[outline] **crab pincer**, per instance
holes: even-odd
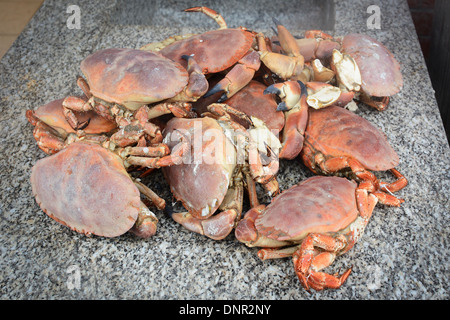
[[[308,106],[306,102],[307,96],[307,90],[304,84],[300,81],[285,81],[287,82],[274,84],[268,87],[264,90],[264,94],[274,94],[281,98],[282,101],[278,104],[277,111],[284,111],[285,123],[281,135],[282,148],[279,156],[283,159],[293,159],[299,155],[303,146],[304,134],[308,118]]]

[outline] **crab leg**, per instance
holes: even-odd
[[[396,169],[392,169],[390,170],[394,175],[398,179],[392,183],[385,183],[380,181],[379,185],[381,190],[385,191],[390,193],[398,191],[404,188],[408,183],[407,179],[397,170]]]
[[[227,25],[223,17],[218,13],[212,9],[209,8],[204,6],[199,6],[201,7],[194,7],[183,10],[186,12],[201,12],[211,18],[219,25],[219,29],[226,29]]]
[[[151,119],[156,118],[162,115],[171,113],[177,117],[191,117],[191,109],[192,107],[190,103],[182,102],[164,102],[151,107],[152,108],[147,108],[147,119]]]
[[[372,97],[363,92],[360,93],[358,100],[370,106],[375,108],[380,111],[381,111],[385,110],[388,106],[390,99],[388,96],[384,97],[382,97],[379,101],[376,97]]]
[[[303,287],[308,291],[310,286],[316,290],[321,290],[325,288],[338,288],[345,282],[351,271],[351,267],[339,277],[322,272],[320,270],[332,264],[336,256],[344,253],[351,249],[361,236],[370,219],[374,208],[378,200],[376,196],[367,192],[363,187],[359,186],[356,191],[357,206],[359,210],[360,214],[350,228],[350,232],[346,235],[343,234],[336,237],[318,233],[311,233],[304,239],[299,249],[293,255],[293,259],[295,271]],[[317,251],[316,248],[320,248],[323,251]]]
[[[137,220],[133,227],[129,230],[134,234],[142,238],[146,239],[152,237],[156,233],[158,220],[154,213],[148,209],[146,205],[141,201]]]
[[[282,132],[282,148],[280,152],[280,158],[287,159],[294,159],[302,150],[304,139],[304,135],[308,118],[308,106],[306,102],[307,96],[306,87],[300,81],[287,81],[287,82],[271,85],[264,92],[265,94],[270,93],[277,94],[282,100],[277,109],[278,110],[284,111],[285,119],[285,125]]]
[[[164,209],[166,204],[164,199],[160,197],[154,192],[152,190],[142,183],[136,180],[134,180],[134,182],[136,186],[142,194],[150,200],[158,209],[162,210]]]
[[[258,53],[254,51],[249,51],[244,57],[240,59],[237,63],[227,74],[224,79],[220,81],[211,89],[203,97],[208,97],[217,93],[224,91],[224,92],[217,102],[222,102],[233,96],[236,93],[244,87],[252,80],[255,73],[260,67],[260,58]]]
[[[72,126],[72,128],[76,130],[85,128],[89,124],[89,120],[80,123],[73,111],[84,112],[88,111],[93,110],[92,103],[92,98],[87,101],[83,99],[72,96],[68,96],[63,102],[63,111],[68,123]]]
[[[257,37],[260,56],[261,61],[273,72],[283,79],[290,80],[300,80],[304,78],[302,72],[304,68],[304,57],[301,55],[300,50],[295,39],[285,27],[278,23],[277,22],[278,36],[282,50],[288,54],[286,55],[269,51],[263,34],[258,34]]]
[[[222,211],[205,219],[201,219],[194,217],[191,213],[187,212],[177,213],[169,212],[169,215],[177,222],[189,230],[206,236],[214,240],[221,240],[228,236],[235,226],[238,219],[239,219],[242,212],[243,184],[238,182],[234,187],[229,189],[220,207]]]
[[[39,148],[48,154],[52,154],[56,153],[64,148],[65,143],[65,139],[59,136],[57,132],[49,126],[42,122],[38,120],[33,131],[33,136],[37,142]]]
[[[182,58],[188,61],[187,69],[189,76],[189,80],[187,86],[178,94],[174,97],[168,100],[171,101],[190,101],[194,102],[204,95],[208,90],[209,84],[205,76],[202,71],[202,69],[197,63],[193,57],[188,55],[183,55]]]
[[[317,162],[319,166],[325,173],[336,172],[349,167],[355,175],[362,181],[361,184],[369,191],[379,199],[380,203],[392,206],[399,206],[404,200],[396,198],[394,195],[383,192],[385,190],[392,193],[397,188],[403,188],[407,183],[407,179],[394,169],[395,174],[399,179],[391,185],[393,190],[389,190],[390,185],[386,185],[380,182],[373,173],[365,169],[359,162],[354,159],[346,157],[336,157],[325,160],[318,156]]]

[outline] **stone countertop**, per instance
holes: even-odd
[[[199,4],[188,1],[155,1],[152,9],[139,8],[140,16],[124,9],[125,1],[77,1],[81,15],[80,29],[68,29],[66,22],[71,13],[66,11],[71,1],[46,1],[14,44],[0,62],[1,83],[0,144],[0,184],[0,298],[5,299],[275,299],[449,299],[449,226],[450,152],[428,74],[406,1],[336,1],[335,28],[330,32],[337,36],[352,32],[367,33],[385,44],[401,63],[404,82],[403,90],[391,99],[391,106],[382,113],[361,104],[357,112],[384,131],[401,160],[398,169],[409,179],[409,185],[397,194],[407,201],[399,208],[377,206],[364,235],[352,250],[340,257],[327,269],[331,273],[353,266],[353,271],[345,284],[339,289],[308,293],[303,290],[294,272],[291,259],[284,259],[262,262],[257,257],[255,248],[248,248],[236,241],[233,234],[222,241],[214,241],[189,232],[158,211],[159,231],[152,239],[144,240],[128,234],[112,239],[80,235],[52,220],[41,211],[32,196],[29,178],[32,166],[45,155],[37,146],[32,136],[32,128],[25,118],[26,110],[80,91],[75,83],[81,59],[96,50],[113,46],[138,48],[146,43],[161,40],[174,34],[205,31],[216,27],[209,19],[196,14],[182,13],[182,9]],[[282,1],[259,1],[256,8],[247,2],[233,1],[221,2],[207,1],[202,3],[222,13],[231,28],[241,25],[271,34],[272,16],[276,16],[295,34],[302,34],[301,26],[296,24],[295,15],[302,8]],[[312,175],[298,160],[282,162],[279,177],[281,189],[285,189]],[[146,182],[165,199],[171,200],[168,187],[160,172],[154,172]],[[381,29],[367,30],[367,6],[377,4],[381,11]],[[72,287],[77,272],[80,276],[79,286]],[[136,6],[144,6],[146,1],[135,1]]]

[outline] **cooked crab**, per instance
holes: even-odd
[[[222,102],[237,92],[251,80],[260,66],[260,61],[258,53],[254,49],[254,43],[255,33],[243,28],[228,28],[226,22],[220,14],[210,8],[204,7],[194,7],[184,10],[187,12],[201,12],[214,19],[219,24],[219,29],[210,31],[195,35],[190,34],[179,36],[174,36],[159,42],[146,45],[141,48],[142,50],[157,51],[164,56],[173,60],[183,65],[187,64],[182,58],[183,55],[191,56],[196,60],[201,70],[205,75],[217,73],[224,71],[227,72],[226,76],[213,87],[205,96],[209,96],[223,91],[223,93],[218,102]]]
[[[52,154],[57,152],[64,148],[65,144],[70,140],[70,135],[87,136],[92,140],[96,135],[101,140],[103,134],[108,134],[112,132],[117,128],[116,123],[107,120],[93,111],[89,111],[84,113],[77,113],[76,116],[83,122],[88,122],[88,125],[80,132],[75,131],[69,124],[64,116],[62,103],[64,99],[58,99],[39,107],[35,110],[26,110],[26,116],[29,122],[34,126],[33,135],[38,144],[39,148],[48,154]],[[85,99],[81,97],[79,99]]]
[[[389,102],[389,97],[399,92],[403,85],[403,81],[399,63],[391,52],[381,43],[368,35],[360,34],[348,34],[343,37],[341,51],[343,55],[348,55],[352,57],[358,66],[361,77],[361,93],[359,99],[363,102],[381,111],[387,107]],[[341,54],[334,50],[333,57],[332,68],[339,69],[336,65],[341,61]],[[336,71],[339,74],[343,74],[348,71],[344,67],[343,70]]]
[[[107,237],[114,237],[119,236],[129,231],[143,238],[148,238],[155,234],[158,220],[154,213],[142,202],[140,197],[141,193],[150,199],[154,205],[160,209],[165,208],[165,202],[144,185],[136,180],[132,180],[126,170],[124,161],[115,153],[95,143],[83,142],[75,142],[55,154],[40,160],[33,166],[31,176],[32,191],[38,204],[45,213],[53,219],[75,231],[88,235],[92,234]]]
[[[338,106],[330,106],[319,110],[309,108],[309,114],[308,123],[306,128],[304,145],[301,154],[304,164],[316,174],[333,175],[344,175],[368,185],[367,189],[377,196],[380,202],[389,205],[399,206],[403,201],[392,194],[407,185],[407,179],[395,168],[399,163],[399,158],[396,152],[390,145],[384,133],[377,128],[368,121],[352,112]],[[391,183],[387,183],[379,180],[372,171],[385,171],[390,170],[398,180]]]
[[[250,118],[223,104],[213,104],[208,107],[209,113],[201,118],[192,119],[174,118],[169,121],[164,131],[164,142],[170,147],[176,147],[181,136],[190,142],[190,152],[184,153],[182,164],[166,167],[162,169],[170,185],[171,190],[175,198],[182,203],[187,212],[170,213],[173,219],[188,229],[216,240],[224,239],[232,230],[241,216],[244,186],[248,189],[251,205],[258,205],[254,182],[260,183],[273,195],[279,192],[276,177],[278,169],[278,161],[277,154],[279,146],[279,141],[267,128],[264,123],[256,118]],[[230,119],[229,112],[239,115],[252,125],[248,130]]]
[[[335,177],[314,176],[294,186],[278,195],[267,207],[262,205],[251,209],[238,224],[235,230],[236,238],[250,247],[263,247],[258,252],[259,258],[263,260],[276,258],[293,257],[295,272],[306,291],[310,289],[321,290],[327,288],[338,288],[346,281],[351,271],[351,267],[341,275],[331,275],[321,270],[332,264],[336,257],[343,254],[352,248],[362,235],[377,202],[377,198],[355,182],[345,178]]]
[[[120,146],[132,145],[144,136],[148,136],[150,140],[161,138],[160,129],[148,120],[167,113],[172,113],[177,116],[189,116],[191,105],[187,102],[194,101],[206,92],[209,85],[192,57],[185,57],[188,61],[187,69],[167,58],[157,53],[139,50],[119,48],[110,48],[95,52],[82,61],[81,69],[87,80],[78,77],[78,83],[88,98],[88,103],[77,97],[67,97],[63,103],[66,118],[73,128],[83,128],[86,124],[79,121],[73,111],[85,112],[92,109],[108,120],[116,122],[120,130],[110,139]]]

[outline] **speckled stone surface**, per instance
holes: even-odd
[[[95,50],[114,46],[137,48],[148,42],[161,40],[171,35],[207,30],[215,27],[211,21],[197,14],[188,14],[180,11],[200,3],[187,1],[155,1],[152,8],[125,11],[126,1],[76,1],[81,10],[81,29],[67,29],[66,21],[70,14],[65,11],[72,1],[46,1],[0,63],[0,165],[0,298],[5,299],[268,299],[449,299],[449,226],[450,153],[431,84],[410,15],[406,1],[336,1],[335,28],[329,32],[335,35],[357,32],[367,33],[385,44],[399,60],[404,77],[404,89],[392,98],[390,107],[384,112],[378,112],[363,105],[356,112],[382,129],[402,160],[397,168],[409,179],[409,185],[398,194],[406,200],[400,209],[378,205],[364,235],[352,250],[338,259],[328,270],[332,273],[353,265],[353,271],[342,288],[309,294],[302,289],[289,259],[261,262],[256,255],[257,249],[248,248],[236,241],[233,234],[222,241],[213,241],[185,230],[159,211],[155,211],[160,221],[157,235],[149,240],[142,240],[128,234],[112,239],[80,235],[52,220],[40,210],[32,196],[29,180],[31,168],[44,154],[38,148],[32,136],[32,128],[25,118],[26,110],[80,91],[75,84],[81,60]],[[231,27],[242,25],[271,34],[272,16],[276,16],[295,34],[303,34],[302,26],[296,23],[296,13],[301,11],[300,1],[258,1],[256,5],[249,2],[231,1],[222,2],[206,1],[201,2],[221,12]],[[282,162],[279,177],[281,188],[285,189],[312,175],[298,160]],[[170,193],[161,173],[156,172],[145,181],[164,198],[170,201]],[[381,11],[381,30],[367,30],[367,6],[377,4]],[[80,277],[79,287],[72,280],[78,270]],[[136,1],[135,6],[144,6],[147,1]],[[379,177],[391,178],[380,172]]]

